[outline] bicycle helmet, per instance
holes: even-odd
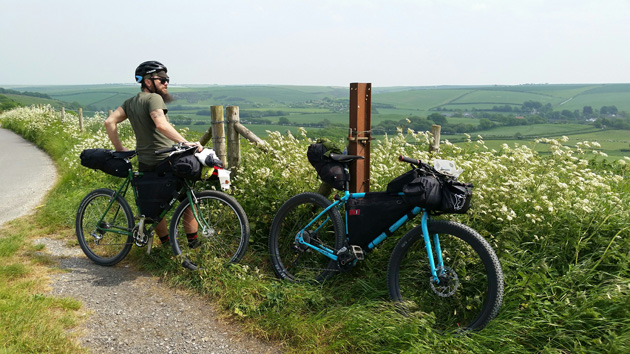
[[[157,61],[147,61],[142,63],[136,68],[135,73],[135,78],[137,83],[141,83],[144,76],[150,74],[161,71],[167,72],[167,68],[161,63]]]

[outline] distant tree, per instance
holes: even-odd
[[[482,118],[479,122],[479,130],[488,130],[493,128],[496,126],[495,123],[490,120],[486,118]]]
[[[562,110],[561,112],[561,116],[564,118],[569,119],[575,119],[574,113],[569,110]]]
[[[283,125],[289,125],[290,123],[289,119],[286,117],[280,117],[278,120],[278,124]]]
[[[600,115],[615,115],[619,112],[618,111],[617,107],[613,105],[614,106],[604,106],[600,108]]]
[[[521,107],[521,111],[527,113],[532,113],[532,114],[536,113],[542,109],[543,107],[542,103],[535,101],[531,101],[531,100],[523,103]]]
[[[431,113],[427,118],[427,120],[433,121],[435,124],[440,125],[445,125],[447,124],[447,120],[445,116],[439,113]]]
[[[584,106],[582,112],[583,116],[586,117],[591,117],[593,114],[593,108],[590,106]]]

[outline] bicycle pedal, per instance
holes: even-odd
[[[357,260],[363,260],[365,255],[364,254],[363,248],[357,245],[350,245],[352,253]]]

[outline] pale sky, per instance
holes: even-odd
[[[168,66],[172,84],[208,84],[231,85],[266,84],[347,86],[352,82],[370,82],[374,86],[491,85],[514,85],[530,83],[630,83],[630,0],[321,0],[313,1],[291,0],[104,0],[0,0],[0,86],[132,83],[135,67],[144,60],[158,60]]]

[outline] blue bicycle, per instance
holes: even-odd
[[[373,192],[369,193],[349,193],[349,181],[345,181],[343,196],[335,195],[333,202],[319,193],[304,193],[296,195],[283,204],[273,220],[268,244],[272,263],[277,276],[282,279],[298,282],[310,281],[321,282],[337,272],[349,270],[375,247],[403,225],[419,215],[421,224],[412,229],[399,240],[392,252],[388,268],[388,289],[391,300],[398,302],[405,313],[434,314],[434,328],[441,330],[477,330],[486,326],[499,312],[503,295],[503,275],[497,256],[487,241],[472,228],[452,221],[432,219],[432,210],[410,204],[404,193]],[[348,176],[348,163],[364,157],[359,156],[330,154],[330,158],[343,164],[345,172]],[[411,163],[413,169],[427,170],[432,168],[420,161],[402,157],[401,161]],[[382,215],[394,216],[394,221],[388,221]],[[365,239],[366,234],[374,234],[376,230],[376,235]]]

